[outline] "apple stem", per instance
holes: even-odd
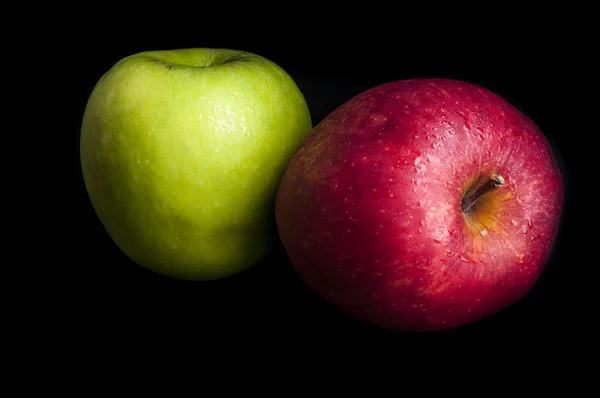
[[[504,185],[504,179],[501,175],[497,174],[493,174],[490,178],[476,189],[466,193],[461,202],[461,208],[463,213],[469,213],[473,207],[479,200],[483,196],[487,193],[500,187]]]

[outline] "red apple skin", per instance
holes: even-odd
[[[297,273],[315,292],[339,309],[361,320],[389,329],[411,332],[447,330],[471,323],[495,313],[520,299],[536,282],[546,263],[558,230],[563,203],[563,186],[560,172],[548,142],[533,122],[496,94],[474,84],[449,79],[414,79],[385,84],[363,92],[342,105],[316,126],[293,157],[281,181],[276,202],[276,219],[282,242]],[[494,174],[502,176],[504,184],[490,193],[491,197],[475,216],[464,216],[461,201],[466,190],[479,175],[483,181]]]

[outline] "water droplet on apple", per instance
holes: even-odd
[[[538,234],[536,235],[531,237],[531,241],[533,241],[539,239],[540,235]]]
[[[427,159],[429,163],[434,164],[438,164],[440,163],[440,159],[432,155],[427,155]]]
[[[526,234],[528,230],[527,226],[525,225],[523,225],[520,229],[520,231],[524,234]]]
[[[516,220],[512,219],[511,222],[513,226],[517,226],[518,224],[518,222]]]
[[[421,157],[420,156],[416,158],[414,162],[414,165],[417,166],[418,166],[421,161]]]
[[[420,225],[422,226],[426,225],[425,224],[424,220],[420,220]]]
[[[532,223],[531,219],[527,219],[527,221],[529,228],[532,228],[533,227],[533,223]]]

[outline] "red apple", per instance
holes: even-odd
[[[282,179],[276,201],[276,217],[281,239],[291,262],[302,279],[323,298],[341,310],[364,321],[398,331],[435,331],[453,328],[480,320],[518,301],[537,280],[545,265],[558,230],[563,201],[563,186],[560,172],[547,140],[532,121],[499,96],[474,84],[448,79],[415,79],[385,84],[363,92],[342,105],[316,126],[293,157]]]

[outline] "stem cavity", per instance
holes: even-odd
[[[489,179],[478,185],[474,184],[474,187],[469,188],[463,197],[461,203],[461,209],[464,214],[471,214],[475,209],[477,204],[482,197],[488,193],[498,188],[503,186],[505,182],[503,177],[498,174],[492,174]]]

